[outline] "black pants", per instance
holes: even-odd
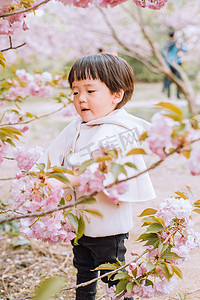
[[[124,239],[128,239],[128,233],[126,234],[122,234],[106,237],[99,237],[95,238],[84,236],[78,240],[78,245],[73,246],[74,259],[73,260],[74,265],[77,270],[77,284],[83,283],[98,277],[98,271],[94,271],[95,268],[104,263],[115,263],[117,258],[121,261],[125,261],[125,256],[126,248],[124,244]],[[91,284],[84,287],[78,288],[76,291],[76,300],[95,300],[97,281]],[[118,281],[112,281],[112,276],[109,281],[105,276],[102,281],[108,284],[109,287],[118,283]],[[106,273],[110,270],[101,270],[100,273],[101,275]],[[133,298],[123,298],[126,299],[133,300]]]

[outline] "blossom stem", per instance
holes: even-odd
[[[35,9],[43,4],[47,3],[51,0],[45,0],[33,6],[23,10],[17,11],[10,13],[8,13],[0,15],[0,18],[3,18],[18,14],[26,13],[27,12]]]

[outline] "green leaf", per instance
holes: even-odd
[[[161,224],[159,220],[153,216],[148,216],[150,217],[145,217],[143,220],[143,222],[151,224],[156,223],[160,223]]]
[[[129,271],[124,271],[126,272],[120,272],[115,275],[113,280],[127,279],[129,277],[128,272]]]
[[[172,252],[167,252],[165,253],[159,258],[164,259],[180,259],[183,257],[178,256],[176,253]]]
[[[78,220],[78,226],[77,235],[74,241],[75,245],[79,239],[83,236],[85,228],[85,223],[83,218],[80,214],[80,216]]]
[[[141,240],[144,241],[148,240],[152,238],[158,238],[157,235],[158,234],[152,233],[144,233],[140,235],[137,240]]]
[[[146,264],[147,272],[149,272],[157,267],[155,266],[157,265],[155,265],[151,262],[150,261]]]
[[[22,246],[29,244],[30,244],[30,240],[24,238],[22,239],[21,239],[11,244],[13,248],[19,247]]]
[[[5,64],[4,60],[0,58],[0,66],[1,64],[4,69],[5,69]]]
[[[131,271],[132,274],[135,279],[137,276],[137,266],[135,269]]]
[[[171,265],[171,266],[175,274],[181,279],[182,279],[182,271],[176,266],[172,264]]]
[[[150,286],[151,284],[153,288],[153,282],[150,280],[146,278],[145,282],[145,286]]]
[[[156,233],[161,231],[162,229],[163,231],[163,225],[160,223],[157,223],[149,225],[149,227],[147,229],[145,233]]]
[[[95,268],[95,270],[116,270],[118,267],[114,264],[108,263],[104,263],[106,264],[102,264]]]
[[[181,122],[182,121],[182,117],[179,116],[181,115],[175,114],[163,114],[163,115],[176,121]]]
[[[188,197],[183,193],[179,191],[178,191],[174,193],[180,196],[180,197],[184,199],[188,199]]]
[[[82,202],[76,205],[89,204],[93,204],[97,201],[96,200],[93,196],[92,198],[85,200]],[[84,196],[80,197],[79,196],[78,200],[82,200],[80,199]]]
[[[160,240],[157,236],[157,235],[154,237],[149,238],[149,239],[145,244],[144,246],[148,246],[151,245],[155,247],[155,245],[157,245],[158,244]]]
[[[200,214],[200,208],[197,208],[193,209],[193,211],[199,214]]]
[[[183,115],[181,110],[176,106],[173,104],[169,102],[161,102],[155,105],[156,106],[161,107],[166,109],[172,111],[177,114],[181,117],[183,116],[181,115]]]
[[[79,168],[79,172],[82,173],[83,173],[85,169],[93,163],[93,160],[91,159],[89,160],[88,160],[82,163]]]
[[[165,277],[169,282],[169,279],[173,276],[171,276],[167,267],[163,264],[161,264],[160,267],[162,271],[165,276]]]
[[[49,175],[49,178],[54,178],[66,184],[73,189],[73,188],[69,180],[64,174],[58,173],[53,173]]]
[[[118,294],[125,290],[126,290],[126,286],[128,282],[129,284],[129,281],[127,280],[123,280],[119,282],[116,287],[116,294]]]
[[[115,163],[111,163],[111,165],[110,170],[113,176],[115,181],[117,180],[119,175],[122,173],[124,173],[127,177],[127,173],[124,167],[119,164]]]
[[[135,285],[134,282],[128,282],[127,286],[126,284],[126,289],[129,294],[131,293]]]
[[[143,155],[147,154],[144,149],[140,148],[133,148],[135,149],[131,149],[126,155],[127,156],[132,155],[143,154]]]
[[[65,173],[69,174],[74,175],[74,172],[73,171],[66,168],[62,166],[58,166],[60,167],[53,167],[51,168],[53,172],[58,173]]]
[[[137,217],[141,217],[149,215],[154,215],[157,211],[157,210],[152,208],[148,208],[146,209]]]
[[[126,162],[128,163],[125,163],[125,165],[131,168],[133,168],[137,170],[137,169],[136,165],[130,162]]]
[[[59,205],[62,205],[60,206],[65,205],[65,199],[62,197],[59,203]]]
[[[103,216],[99,211],[92,209],[85,209],[86,212],[93,215],[101,217],[103,217]]]
[[[158,246],[159,255],[160,254],[161,254],[166,251],[169,245],[170,244],[164,244],[160,242]]]
[[[45,164],[43,163],[39,163],[37,164],[36,164],[39,170],[42,171],[45,169]]]
[[[78,232],[79,226],[79,224],[78,217],[71,213],[69,213],[65,212],[64,214],[66,215],[73,227],[77,235]]]
[[[66,279],[63,277],[50,277],[41,283],[34,297],[33,296],[33,300],[48,300],[53,296],[56,294],[60,293],[63,287],[64,287],[65,281]]]
[[[148,131],[144,131],[140,136],[139,141],[144,141],[148,136]]]

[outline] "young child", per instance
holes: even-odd
[[[125,111],[122,107],[131,99],[134,88],[134,74],[132,69],[125,60],[110,54],[96,54],[80,58],[73,66],[70,72],[68,80],[74,96],[74,105],[79,116],[63,130],[46,152],[46,154],[39,160],[46,163],[49,156],[52,166],[57,165],[63,165],[74,170],[78,168],[82,162],[90,158],[90,153],[96,150],[101,146],[120,149],[122,153],[127,153],[131,148],[138,147],[137,140],[137,135],[147,129],[149,125],[146,121],[133,116]],[[132,216],[132,202],[148,200],[155,198],[155,194],[148,174],[146,173],[138,178],[127,181],[129,188],[120,198],[118,204],[111,203],[103,192],[98,193],[96,197],[97,201],[91,207],[101,213],[102,217],[91,215],[89,221],[85,218],[85,231],[83,237],[78,240],[78,245],[73,245],[74,260],[73,261],[74,265],[77,269],[77,284],[88,281],[97,277],[98,272],[93,270],[101,264],[109,262],[114,263],[117,257],[120,261],[125,261],[125,255],[126,249],[123,241],[128,238],[128,233],[131,229],[133,225]],[[65,195],[67,200],[76,200],[81,194],[77,187],[81,183],[78,176],[66,174],[75,190],[70,189],[69,186],[54,179],[48,179],[48,186],[59,185],[66,190]],[[87,286],[76,289],[76,300],[91,300],[95,299],[96,291],[96,282]],[[132,160],[140,172],[145,169],[145,164],[141,155],[136,155],[125,158],[128,161]],[[117,283],[111,280],[109,282],[106,276],[103,281],[108,283],[109,287]],[[131,176],[136,172],[135,169],[129,168],[128,175]],[[86,208],[88,205],[82,205],[81,207]],[[101,271],[102,274],[108,271]]]

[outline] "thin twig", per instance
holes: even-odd
[[[27,44],[26,43],[25,41],[24,43],[14,47],[10,47],[5,49],[0,50],[0,52],[4,52],[12,49],[17,49],[22,47]]]
[[[121,270],[127,267],[130,263],[134,263],[135,262],[140,258],[146,253],[146,249],[141,255],[137,255],[137,258],[134,259],[127,263],[123,266],[122,266],[115,270],[113,270],[102,275],[89,281],[72,286],[73,287],[64,288],[63,291],[72,290],[70,289],[75,289],[86,286],[99,280],[100,279],[104,278],[104,277],[112,275]]]
[[[50,1],[51,0],[45,0],[29,8],[23,10],[17,11],[10,13],[8,13],[0,15],[0,18],[3,18],[18,14],[26,13],[27,12],[35,9],[43,4],[44,4]]]
[[[27,124],[39,119],[47,117],[54,114],[55,113],[56,113],[62,110],[65,106],[64,104],[63,106],[56,110],[52,112],[39,116],[36,118],[26,121],[13,123],[12,126],[15,125]],[[12,125],[10,124],[1,124],[0,127]]]

